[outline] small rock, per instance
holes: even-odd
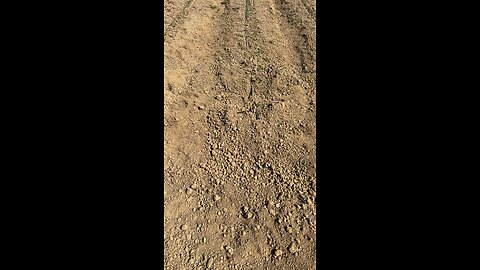
[[[294,243],[292,243],[289,248],[289,250],[291,253],[295,253],[299,251],[299,250],[296,244]]]
[[[185,224],[181,226],[181,230],[185,231],[186,230],[189,228],[188,224]]]
[[[194,191],[193,189],[189,188],[188,188],[186,192],[187,195],[191,195]]]
[[[220,200],[220,196],[219,195],[215,195],[214,198],[215,201],[219,201]]]
[[[279,257],[279,256],[283,255],[283,251],[279,249],[276,249],[274,253],[275,257]]]

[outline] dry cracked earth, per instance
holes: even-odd
[[[164,5],[164,202],[164,269],[316,269],[316,16],[316,2],[311,0],[165,0]]]

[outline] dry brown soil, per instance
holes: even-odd
[[[164,2],[164,66],[164,150],[164,268],[170,269],[315,269],[316,237],[316,45],[316,5],[314,0],[168,0]]]

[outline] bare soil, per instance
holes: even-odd
[[[316,121],[316,5],[314,0],[166,0],[164,4],[164,42],[165,46],[164,87],[164,147],[164,229],[164,268],[170,269],[316,269]]]

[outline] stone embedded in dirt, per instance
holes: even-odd
[[[181,226],[181,230],[185,231],[186,230],[189,228],[188,224],[185,224]]]
[[[187,195],[191,195],[194,191],[192,188],[188,188],[186,192]]]
[[[219,201],[220,200],[220,196],[219,195],[215,195],[214,198],[215,201]]]
[[[299,249],[295,243],[292,243],[289,248],[289,250],[291,253],[295,253],[299,251]]]
[[[283,255],[283,251],[279,249],[276,249],[274,253],[275,257],[281,257],[279,256]]]

